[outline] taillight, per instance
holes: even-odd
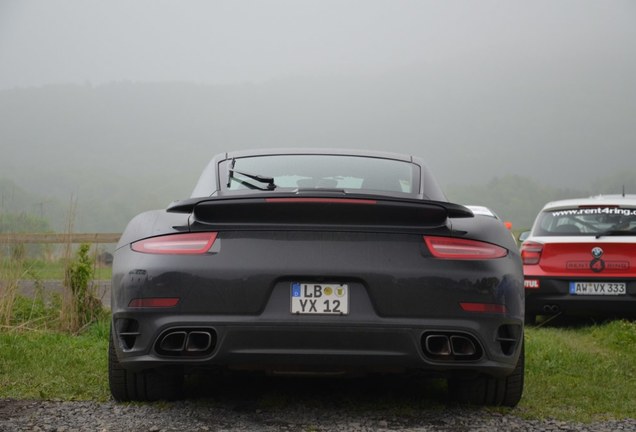
[[[153,254],[202,254],[207,252],[215,241],[217,236],[217,232],[204,232],[200,233],[189,233],[168,235],[150,238],[132,243],[131,247],[134,251],[139,252]]]
[[[377,203],[377,201],[368,199],[348,198],[266,198],[265,201],[269,203],[311,203],[344,204],[353,204],[372,205]]]
[[[128,306],[132,308],[162,308],[175,307],[179,302],[179,298],[135,298],[130,301]]]
[[[444,237],[424,236],[423,238],[431,253],[434,257],[444,259],[453,259],[476,260],[491,259],[500,258],[506,256],[508,252],[505,248],[489,243],[473,240]]]
[[[489,313],[505,314],[507,311],[506,306],[502,304],[480,303],[473,303],[463,302],[459,304],[463,310],[468,312]]]
[[[543,244],[537,242],[527,241],[522,244],[521,249],[521,253],[522,261],[524,265],[534,265],[539,263],[543,249]]]

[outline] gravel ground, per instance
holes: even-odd
[[[150,432],[173,431],[222,431],[233,432],[256,431],[323,432],[407,431],[418,432],[447,431],[459,432],[476,431],[555,431],[599,432],[636,431],[636,420],[615,421],[591,424],[568,423],[559,421],[527,421],[511,415],[504,415],[483,410],[471,410],[456,408],[426,410],[406,418],[387,416],[370,411],[343,409],[330,409],[302,406],[272,409],[254,409],[248,405],[231,407],[199,401],[136,405],[88,402],[18,401],[0,400],[0,431],[44,431],[49,432],[94,431],[146,431]]]
[[[549,420],[526,420],[521,418],[522,408],[511,410],[500,410],[464,407],[448,404],[444,382],[417,377],[363,377],[350,379],[293,377],[279,377],[239,374],[221,374],[217,375],[203,375],[189,381],[186,400],[175,402],[141,403],[33,401],[0,400],[0,431],[68,432],[77,431],[130,431],[153,432],[191,431],[232,432],[260,431],[307,432],[361,432],[374,431],[433,432],[550,431],[603,432],[636,431],[636,419],[587,424]]]

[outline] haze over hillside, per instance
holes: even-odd
[[[624,107],[613,111],[613,123],[621,126],[609,130],[599,125],[610,120],[599,111],[594,118],[569,118],[561,113],[558,125],[550,121],[546,106],[555,106],[554,95],[537,96],[528,88],[499,92],[496,100],[466,88],[464,93],[446,87],[430,85],[434,78],[405,71],[398,80],[382,76],[364,79],[343,78],[282,80],[258,85],[209,86],[181,83],[148,84],[116,83],[101,86],[61,85],[0,91],[0,138],[5,156],[0,160],[1,175],[38,197],[32,210],[43,213],[49,199],[65,205],[73,195],[78,201],[80,228],[100,231],[119,230],[135,212],[157,207],[188,196],[204,165],[218,152],[246,148],[273,147],[342,147],[375,149],[415,154],[425,158],[447,192],[463,185],[485,185],[494,178],[515,174],[551,187],[595,192],[593,182],[631,168],[631,140],[636,134],[636,125],[629,114],[636,111],[636,98],[622,101]],[[528,116],[521,117],[516,100],[536,101],[522,105]],[[576,109],[574,100],[565,112]],[[458,103],[469,98],[471,103]]]
[[[393,151],[425,157],[451,199],[492,206],[505,217],[509,214],[527,225],[543,198],[580,193],[618,192],[624,183],[631,190],[636,130],[636,3],[629,1],[564,0],[535,2],[392,0],[328,0],[248,2],[241,0],[135,1],[62,0],[54,2],[4,2],[0,3],[0,177],[3,181],[2,210],[54,217],[56,230],[72,196],[77,200],[77,230],[119,231],[133,214],[188,196],[203,166],[216,153],[228,150],[269,147],[344,147]],[[526,209],[510,195],[534,198]],[[517,185],[502,197],[502,184]],[[12,199],[20,190],[21,200]]]

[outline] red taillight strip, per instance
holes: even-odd
[[[373,205],[378,202],[375,200],[364,199],[344,198],[266,198],[265,201],[269,203],[323,203],[346,204],[352,204]]]
[[[522,244],[521,249],[521,255],[522,261],[524,265],[535,265],[539,263],[543,249],[543,244],[541,243],[531,241],[527,241]]]
[[[505,257],[508,252],[505,248],[489,243],[467,239],[463,239],[446,237],[424,236],[423,238],[431,253],[434,257],[444,259],[463,259],[467,260],[486,259],[493,259]]]
[[[135,308],[167,308],[176,306],[179,302],[179,298],[135,298],[130,301],[128,307]]]
[[[202,254],[207,252],[215,241],[217,236],[217,232],[203,232],[201,233],[187,233],[162,236],[145,239],[131,244],[131,248],[137,252],[153,254]]]
[[[463,310],[468,312],[489,313],[505,314],[507,311],[506,306],[502,304],[478,303],[473,303],[463,302],[459,304]]]

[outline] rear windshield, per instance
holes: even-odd
[[[602,235],[636,235],[636,209],[604,206],[596,207],[574,208],[545,211],[541,213],[535,225],[533,235],[540,236],[563,236]]]
[[[267,185],[239,172],[271,178],[277,188],[325,189],[372,190],[403,193],[419,193],[419,167],[413,163],[390,159],[367,157],[332,155],[276,155],[238,158],[221,163],[221,174],[223,179],[223,188],[231,190],[249,189],[254,186],[262,187]],[[234,172],[228,184],[229,165],[233,160]]]

